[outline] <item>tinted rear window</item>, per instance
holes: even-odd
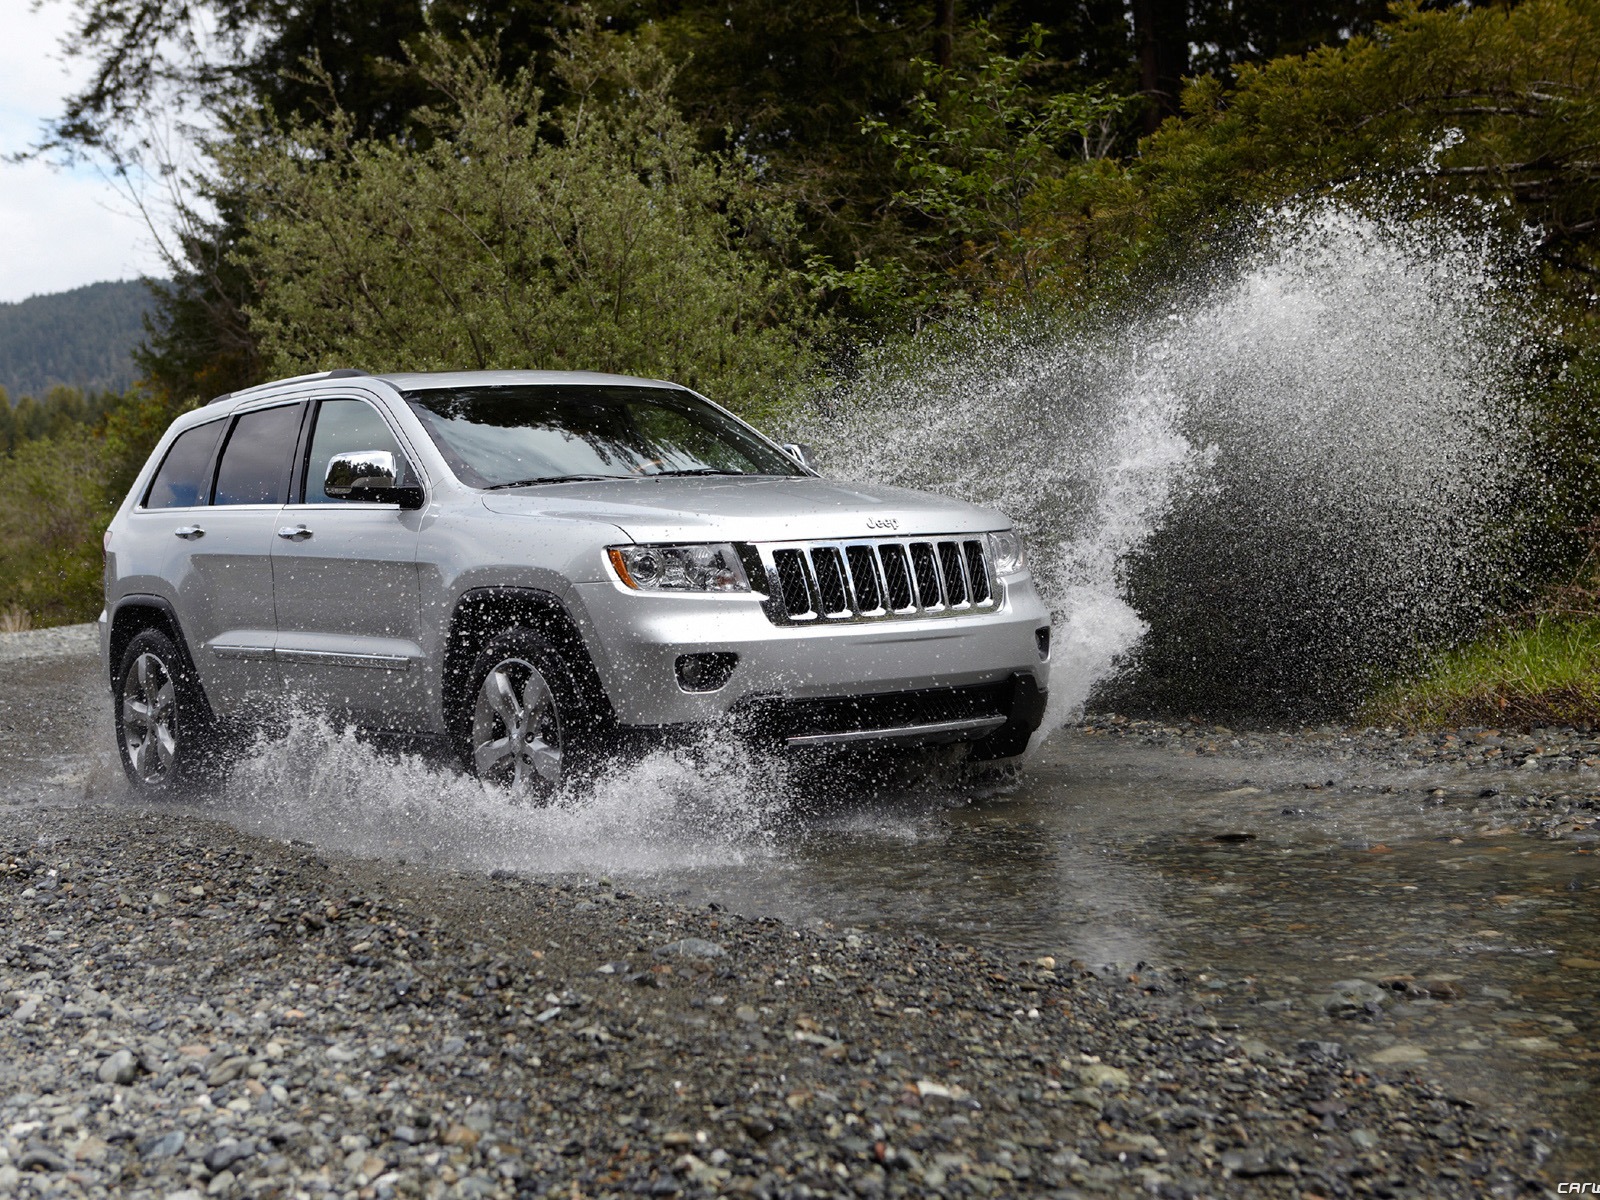
[[[152,482],[144,502],[146,508],[159,509],[205,505],[209,481],[209,471],[214,450],[224,422],[214,421],[190,429],[180,434],[169,449]]]
[[[298,435],[301,413],[301,405],[288,405],[246,413],[238,418],[224,448],[218,469],[213,501],[215,505],[285,504],[293,449]]]

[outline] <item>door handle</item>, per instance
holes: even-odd
[[[312,531],[303,525],[279,527],[276,535],[284,539],[294,541],[302,541],[312,537]]]
[[[204,529],[196,524],[177,528],[174,532],[176,536],[185,540],[194,540],[204,535]]]

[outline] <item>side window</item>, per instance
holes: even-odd
[[[182,433],[173,442],[155,475],[144,500],[144,505],[148,510],[206,505],[212,455],[224,422],[219,420],[197,426]]]
[[[212,502],[216,505],[285,504],[292,456],[299,430],[301,406],[293,404],[245,413],[236,420],[223,450],[218,468]]]
[[[305,502],[310,504],[345,503],[345,497],[329,497],[324,490],[329,460],[343,453],[379,450],[395,454],[397,470],[396,484],[405,484],[413,476],[408,463],[388,425],[377,411],[365,401],[339,399],[322,401],[318,407],[314,432],[311,439],[306,475]]]

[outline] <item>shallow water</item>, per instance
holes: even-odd
[[[1019,777],[979,786],[924,774],[873,792],[835,788],[828,804],[817,803],[805,776],[785,775],[719,747],[650,757],[547,809],[507,805],[457,773],[311,724],[260,747],[221,793],[192,805],[246,832],[314,844],[321,852],[569,880],[610,876],[619,885],[744,912],[872,929],[918,930],[946,939],[1135,972],[1141,963],[1180,969],[1220,1025],[1290,1053],[1299,1039],[1339,1042],[1359,1058],[1407,1045],[1418,1063],[1375,1065],[1375,1071],[1419,1070],[1520,1127],[1556,1126],[1566,1135],[1553,1160],[1553,1178],[1583,1179],[1600,1172],[1600,968],[1600,909],[1600,857],[1594,840],[1550,840],[1507,831],[1509,813],[1479,791],[1508,782],[1481,771],[1364,772],[1290,754],[1243,763],[1062,730],[1030,757]],[[106,702],[88,660],[0,665],[12,694],[54,697],[53,703],[9,713],[0,803],[133,803],[115,765]],[[1401,975],[1448,980],[1452,999],[1387,999],[1377,1013],[1330,1017],[1320,1001],[1336,983]]]

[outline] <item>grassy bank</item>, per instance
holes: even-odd
[[[1368,724],[1436,727],[1484,725],[1523,727],[1547,724],[1600,724],[1600,614],[1539,617],[1529,626],[1497,628],[1468,646],[1440,655],[1419,675],[1382,690],[1361,708],[1360,719]]]

